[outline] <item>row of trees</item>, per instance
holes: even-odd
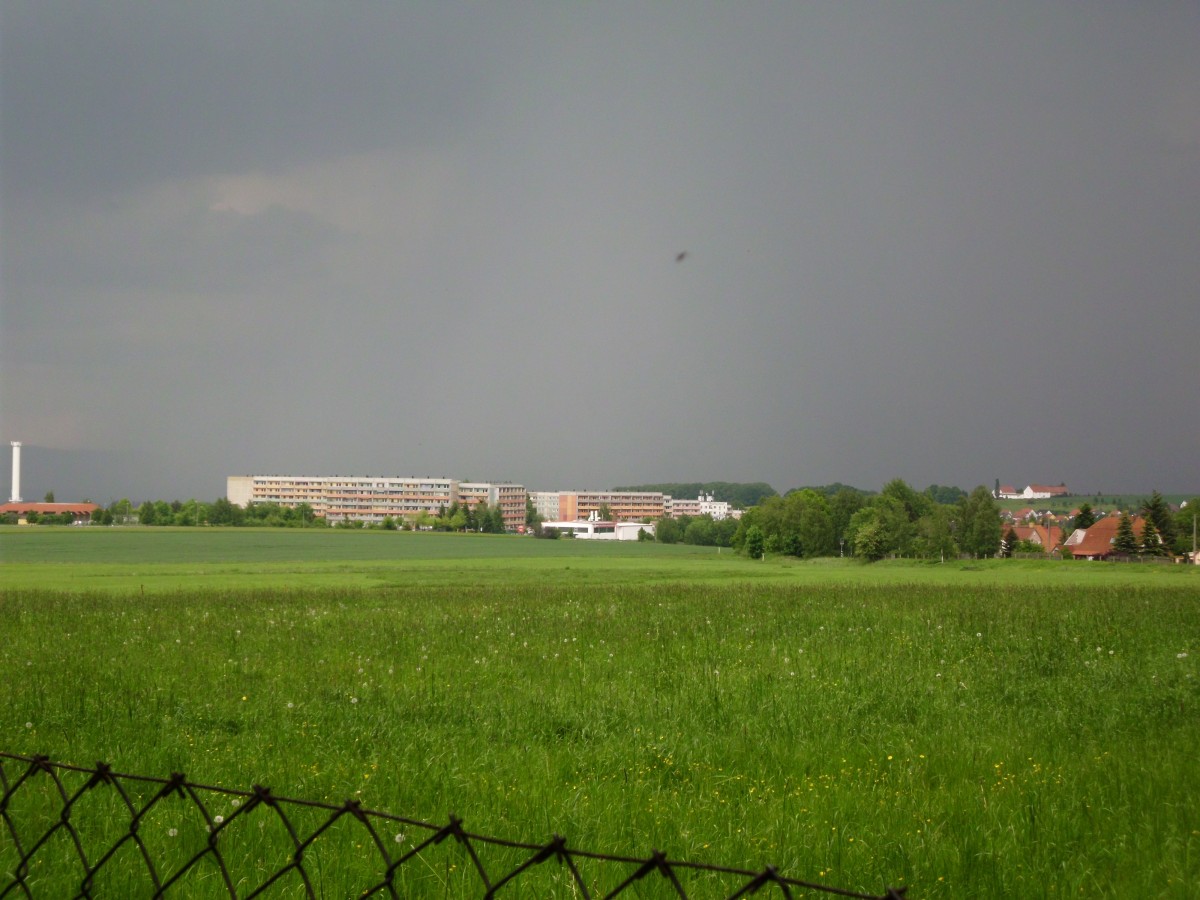
[[[1024,552],[1044,552],[1042,545],[1019,542],[1011,528],[1005,535],[1000,510],[990,491],[981,485],[969,493],[955,487],[932,485],[920,493],[898,478],[873,495],[842,484],[794,490],[785,496],[769,496],[747,511],[734,528],[732,522],[713,522],[705,516],[697,520],[659,520],[657,527],[659,541],[734,547],[756,559],[766,553],[779,553],[803,557],[853,555],[872,560],[895,556],[933,559],[969,555],[978,558]],[[1156,490],[1138,511],[1146,523],[1140,537],[1122,522],[1118,553],[1147,555],[1183,554],[1191,549],[1200,498],[1174,511]],[[1089,503],[1083,502],[1075,519],[1064,523],[1065,531],[1092,526],[1097,517]]]
[[[1175,552],[1182,553],[1191,548],[1189,540],[1191,530],[1188,525],[1194,523],[1195,513],[1195,504],[1189,504],[1180,509],[1178,515],[1174,515],[1162,495],[1156,490],[1142,506],[1140,512],[1145,521],[1142,537],[1142,544],[1149,544],[1151,555],[1162,555],[1168,549]],[[1124,523],[1118,530],[1119,534]]]
[[[62,525],[73,525],[76,517],[71,513],[51,514],[41,514],[37,512],[31,512],[24,515],[25,521],[29,524]],[[21,517],[15,513],[8,512],[0,516],[0,524],[9,525],[16,525]]]
[[[222,497],[210,503],[191,499],[184,501],[146,501],[136,506],[127,499],[118,500],[92,513],[91,522],[98,525],[135,524],[150,526],[223,526],[308,528],[312,527],[377,528],[392,530],[419,528],[429,530],[505,533],[505,525],[501,509],[482,501],[473,505],[455,502],[433,513],[422,511],[412,519],[385,517],[380,524],[371,527],[358,520],[329,520],[318,516],[310,505],[302,503],[292,508],[273,503],[256,503],[243,508]],[[26,519],[32,524],[73,524],[74,516],[70,513],[40,516],[32,512]]]
[[[506,530],[502,512],[499,506],[490,506],[484,500],[474,505],[461,504],[456,501],[448,507],[440,507],[436,516],[421,510],[411,523],[402,522],[400,528],[412,527],[424,530],[472,532],[503,534]]]
[[[981,485],[970,493],[934,486],[920,493],[899,478],[888,483],[879,494],[870,495],[842,485],[831,497],[812,487],[795,491],[782,498],[771,498],[744,514],[732,543],[754,557],[764,552],[786,554],[804,558],[850,554],[874,561],[889,556],[944,558],[965,554],[978,557],[992,556],[1000,549],[1002,532],[999,509],[989,490]]]
[[[932,558],[961,555],[993,556],[1001,547],[1001,523],[999,510],[990,492],[982,486],[969,494],[957,488],[934,485],[920,493],[898,478],[875,495],[841,484],[798,489],[783,496],[768,494],[746,510],[740,520],[729,519],[717,521],[708,516],[657,519],[656,538],[659,542],[735,548],[757,559],[767,552],[806,558],[851,554],[873,560],[893,555]]]
[[[669,544],[680,543],[703,546],[732,547],[739,525],[737,520],[730,518],[715,520],[709,515],[701,516],[681,516],[677,518],[661,517],[655,524],[655,537],[659,542]]]

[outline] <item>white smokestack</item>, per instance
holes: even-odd
[[[17,441],[11,441],[12,453],[12,469],[11,492],[10,502],[21,502],[20,489],[20,464],[21,442]]]

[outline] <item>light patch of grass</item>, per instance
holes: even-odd
[[[636,542],[546,541],[514,536],[325,530],[182,528],[0,528],[0,576],[8,589],[49,589],[68,592],[167,593],[204,587],[216,590],[329,587],[462,586],[551,582],[581,586],[728,583],[840,584],[1019,585],[1023,586],[1190,584],[1200,589],[1200,567],[1045,560],[976,560],[937,562],[890,560],[868,565],[854,559],[799,560],[788,556],[749,561],[727,549]]]

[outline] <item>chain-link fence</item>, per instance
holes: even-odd
[[[90,768],[0,751],[0,898],[215,897],[557,897],[745,897],[766,888],[785,899],[819,894],[875,900],[903,898],[904,887],[870,895],[787,877],[770,865],[759,872],[674,859],[656,850],[646,857],[620,856],[577,849],[558,836],[541,845],[470,833],[454,815],[443,825],[366,809],[352,799],[340,805],[277,796],[264,786],[238,790],[194,783],[179,773],[166,778],[118,773],[102,762]]]

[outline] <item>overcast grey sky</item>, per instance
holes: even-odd
[[[0,2],[0,441],[23,440],[25,498],[219,497],[228,474],[426,474],[519,481],[534,490],[693,480],[766,481],[778,489],[837,481],[875,490],[895,476],[914,484],[1064,483],[1080,492],[1200,490],[1197,353],[1200,278],[1200,2],[579,3]]]

